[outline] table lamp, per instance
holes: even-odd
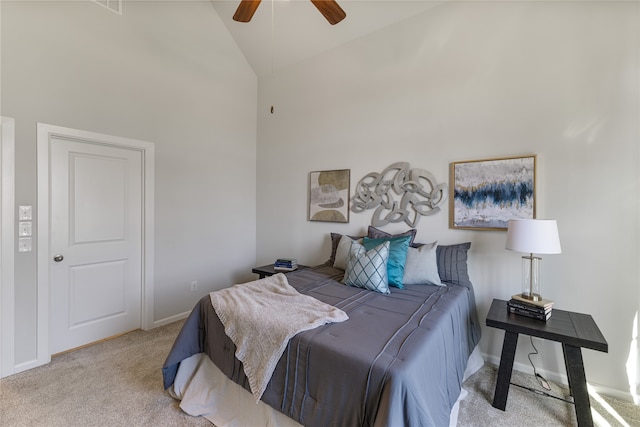
[[[561,253],[561,247],[558,233],[557,222],[553,220],[524,219],[526,220],[509,220],[508,225],[506,243],[505,248],[512,251],[524,253],[528,253],[528,256],[522,256],[522,271],[523,275],[522,292],[522,297],[529,300],[538,301],[542,299],[540,292],[540,266],[541,258],[533,255],[536,254],[556,254]]]

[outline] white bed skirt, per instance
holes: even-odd
[[[181,361],[174,383],[168,390],[173,397],[181,401],[180,408],[189,415],[204,417],[218,427],[239,427],[254,426],[277,427],[301,427],[300,424],[261,401],[256,403],[253,395],[225,376],[205,354],[201,353]],[[484,363],[477,345],[469,358],[463,378],[465,380],[482,367]],[[456,426],[459,408],[459,402],[468,394],[463,388],[452,409],[450,419],[450,426]]]

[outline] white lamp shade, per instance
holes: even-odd
[[[525,220],[509,220],[508,225],[507,236],[505,248],[517,252],[534,254],[556,254],[561,253],[561,248],[556,220],[548,220],[529,219]]]

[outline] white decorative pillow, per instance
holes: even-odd
[[[417,248],[410,247],[407,253],[403,281],[403,285],[422,285],[429,284],[443,286],[438,272],[436,251],[437,245],[437,241],[432,243],[423,245]]]
[[[343,270],[346,269],[350,254],[351,246],[352,242],[357,241],[346,235],[343,235],[340,239],[336,250],[334,263],[333,267]],[[357,242],[361,242],[360,238]]]
[[[390,243],[387,241],[367,251],[360,243],[353,241],[351,247],[349,260],[345,271],[344,282],[347,285],[366,289],[386,294],[390,293],[388,284],[387,267]]]

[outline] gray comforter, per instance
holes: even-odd
[[[480,338],[473,289],[459,285],[439,286],[420,285],[408,286],[403,290],[393,288],[390,296],[341,284],[342,271],[324,265],[287,274],[288,282],[300,292],[342,309],[350,317],[346,322],[326,325],[299,334],[291,339],[261,400],[305,426],[448,426],[451,408],[458,397],[468,358]],[[163,366],[164,387],[168,388],[173,383],[180,361],[196,353],[206,353],[226,376],[251,391],[241,363],[234,357],[235,347],[227,336],[207,296],[198,303],[187,320]]]

